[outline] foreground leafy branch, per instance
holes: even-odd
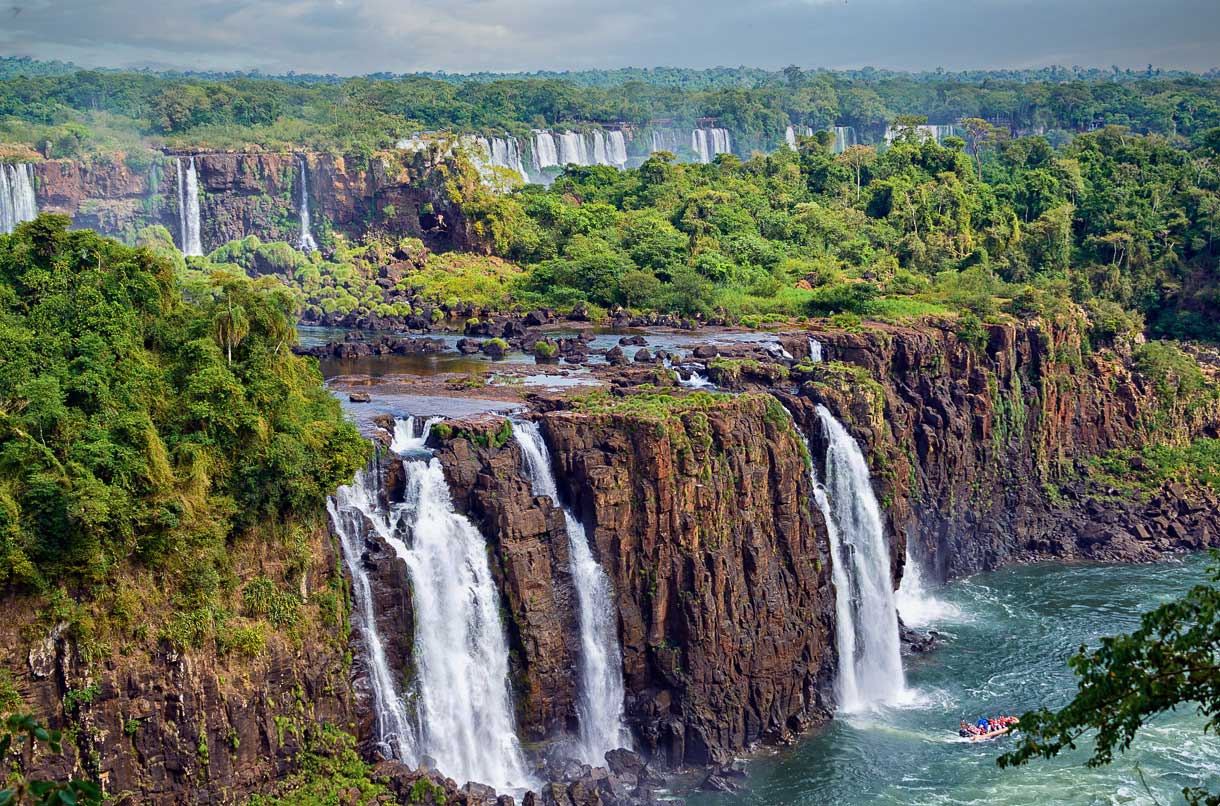
[[[99,806],[102,802],[101,790],[95,783],[85,780],[49,781],[12,774],[0,791],[0,806],[23,804],[35,804],[39,806]],[[37,722],[33,716],[13,714],[0,723],[0,761],[6,760],[11,752],[20,754],[27,763],[33,758],[38,742],[44,743],[52,754],[62,753],[61,731],[47,729]]]
[[[1079,677],[1079,689],[1074,699],[1058,712],[1043,708],[1021,716],[1021,737],[1017,749],[998,758],[1000,768],[1021,765],[1034,758],[1052,758],[1065,749],[1073,749],[1088,732],[1095,731],[1093,753],[1086,764],[1095,767],[1111,763],[1116,748],[1121,752],[1129,748],[1138,731],[1155,715],[1189,704],[1205,719],[1204,731],[1214,730],[1220,723],[1220,586],[1205,584],[1195,587],[1179,600],[1163,605],[1142,615],[1139,630],[1103,639],[1096,651],[1083,648],[1067,662]],[[1196,788],[1183,791],[1191,803],[1220,804],[1220,795],[1212,795]],[[1220,564],[1210,569],[1213,582],[1220,583]]]

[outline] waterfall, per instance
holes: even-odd
[[[434,458],[405,459],[405,514],[412,542],[402,554],[411,578],[415,617],[415,657],[421,714],[422,750],[436,759],[440,770],[454,779],[480,782],[502,789],[520,788],[530,783],[516,733],[508,684],[508,647],[499,613],[500,599],[488,562],[488,544],[470,520],[455,512],[440,462]]]
[[[811,363],[820,363],[824,361],[823,346],[815,337],[808,337],[809,355]]]
[[[693,129],[691,139],[691,148],[698,157],[698,161],[702,163],[710,163],[717,154],[726,153],[731,153],[731,139],[727,129],[719,128],[711,128],[707,129]]]
[[[595,130],[589,134],[592,144],[592,164],[601,165],[611,165],[607,151],[605,135],[601,130]]]
[[[297,245],[301,251],[310,252],[318,249],[317,244],[311,233],[311,225],[309,207],[309,199],[307,179],[307,164],[304,157],[299,157],[300,193],[298,211],[301,229]]]
[[[625,137],[623,131],[619,130],[611,130],[607,136],[607,144],[608,156],[610,163],[620,168],[624,168],[628,160]]]
[[[825,486],[814,480],[816,502],[824,517],[830,538],[836,596],[837,638],[839,669],[835,688],[840,709],[855,712],[871,705],[898,701],[906,691],[901,661],[895,599],[891,584],[888,544],[883,526],[881,509],[872,490],[867,463],[854,439],[823,405],[816,406],[827,443]]]
[[[918,138],[927,141],[934,141],[939,144],[946,138],[952,136],[957,128],[951,124],[922,124],[914,127]],[[892,143],[899,133],[899,129],[890,125],[885,131],[884,139],[887,144]]]
[[[385,539],[393,532],[386,512],[377,505],[377,482],[375,474],[361,470],[351,485],[342,486],[327,500],[327,508],[333,527],[339,538],[341,553],[352,577],[352,594],[356,609],[356,625],[362,635],[367,654],[367,662],[372,693],[378,744],[383,754],[413,766],[418,763],[415,744],[415,730],[407,713],[402,696],[395,684],[395,675],[386,658],[384,642],[378,630],[370,580],[362,559],[363,534],[367,523]]]
[[[535,171],[540,172],[546,168],[560,165],[558,150],[555,137],[551,132],[543,130],[534,130],[534,139],[533,155]]]
[[[796,149],[798,144],[798,137],[811,137],[814,131],[808,126],[797,126],[789,125],[785,131],[785,141],[789,148]]]
[[[0,234],[11,234],[19,223],[35,219],[37,215],[37,207],[34,188],[34,174],[33,165],[29,163],[0,163]]]
[[[178,191],[180,234],[180,248],[184,256],[203,256],[203,251],[201,243],[200,212],[197,177],[194,157],[190,156],[188,165],[184,167],[181,158],[177,158]]]
[[[841,153],[848,148],[857,144],[854,127],[837,126],[833,127],[834,137],[833,150],[835,154]]]
[[[424,447],[430,427],[441,418],[428,419],[419,436],[414,436],[415,418],[395,422],[393,448],[403,454],[404,500],[387,511],[378,507],[375,481],[363,473],[351,487],[342,487],[328,506],[340,535],[345,559],[351,572],[366,640],[376,703],[380,741],[398,758],[413,766],[426,754],[435,758],[441,772],[460,781],[475,781],[506,790],[531,785],[516,735],[508,683],[508,648],[499,611],[500,598],[488,563],[488,545],[474,525],[455,511],[441,465]],[[410,580],[415,626],[413,655],[418,722],[414,732],[384,654],[384,646],[376,631],[370,588],[355,535],[366,521],[406,564]]]
[[[578,710],[581,749],[585,762],[594,766],[604,765],[606,751],[630,745],[630,736],[623,723],[624,688],[617,632],[617,619],[610,579],[593,556],[583,524],[560,500],[547,446],[537,424],[530,422],[514,423],[514,433],[524,457],[534,495],[548,497],[564,512],[570,547],[573,585],[577,592],[581,640],[580,687]]]
[[[680,152],[680,144],[679,133],[673,129],[653,129],[651,133],[651,152],[667,151],[676,155]]]

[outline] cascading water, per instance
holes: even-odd
[[[839,667],[836,690],[839,707],[845,711],[858,711],[872,705],[899,701],[905,693],[905,678],[901,662],[895,597],[890,582],[890,560],[881,510],[872,489],[867,462],[853,438],[823,405],[816,406],[827,444],[825,486],[818,483],[815,472],[815,499],[826,523],[830,539],[836,595],[837,636]]]
[[[914,127],[919,138],[940,144],[944,139],[954,135],[955,131],[955,126],[951,124],[922,124]],[[903,128],[887,127],[884,136],[885,143],[892,143],[898,136]]]
[[[311,233],[307,171],[307,164],[304,157],[298,157],[300,181],[298,211],[301,229],[297,245],[301,251],[310,252],[318,248],[317,244]]]
[[[387,512],[376,505],[375,481],[361,476],[354,485],[341,489],[330,505],[337,529],[352,539],[344,544],[344,554],[354,580],[368,642],[381,739],[391,752],[412,765],[425,754],[435,758],[442,773],[461,781],[475,781],[507,790],[531,785],[516,735],[508,683],[508,648],[499,614],[499,595],[490,571],[487,543],[474,525],[455,511],[441,465],[424,447],[434,419],[428,420],[416,437],[414,419],[396,422],[392,447],[403,455],[404,501]],[[354,537],[366,521],[406,565],[410,579],[415,625],[413,656],[418,723],[412,732],[376,629],[367,578]]]
[[[607,153],[610,164],[620,168],[624,168],[628,160],[625,134],[620,130],[611,130],[607,135]]]
[[[543,130],[534,130],[533,157],[535,171],[540,173],[543,169],[559,165],[559,154],[555,137],[551,132]]]
[[[200,211],[197,176],[194,157],[192,156],[185,167],[180,157],[177,161],[178,194],[180,227],[180,248],[184,256],[203,256],[201,240]]]
[[[809,356],[811,363],[821,363],[824,359],[823,346],[815,337],[808,337]]]
[[[731,138],[727,129],[719,128],[692,130],[691,143],[691,149],[697,156],[700,163],[710,163],[716,155],[723,153],[731,153]]]
[[[785,131],[785,142],[789,148],[796,149],[798,144],[798,137],[811,137],[814,131],[808,126],[797,126],[789,125]]]
[[[630,745],[630,736],[623,723],[624,689],[613,593],[609,578],[592,554],[584,526],[571,510],[560,501],[547,446],[538,426],[531,422],[514,423],[514,432],[524,458],[534,494],[549,497],[564,513],[569,540],[573,582],[578,599],[581,640],[579,718],[581,752],[585,763],[596,766],[604,765],[606,751]]]
[[[8,234],[13,232],[17,225],[25,221],[33,220],[37,215],[37,207],[34,188],[34,173],[32,164],[28,163],[0,164],[0,234]]]
[[[487,543],[470,520],[455,512],[441,465],[434,457],[405,460],[404,516],[412,543],[401,555],[410,573],[416,622],[415,655],[419,693],[423,752],[435,757],[441,770],[455,779],[477,781],[502,789],[521,788],[530,783],[516,734],[508,682],[508,648],[499,614],[499,594],[489,568]]]
[[[378,744],[384,754],[412,766],[418,763],[416,752],[416,730],[407,713],[402,695],[395,683],[395,675],[387,660],[384,641],[378,630],[369,575],[362,561],[363,532],[369,525],[385,539],[389,538],[393,530],[386,513],[377,503],[376,474],[361,470],[351,485],[339,487],[334,495],[328,499],[327,508],[333,527],[339,538],[341,551],[352,578],[352,594],[356,609],[355,623],[363,638],[372,693]]]
[[[833,127],[834,141],[833,152],[836,154],[842,153],[848,148],[857,144],[855,131],[854,127],[838,126]]]

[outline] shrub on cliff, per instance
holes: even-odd
[[[147,249],[132,249],[87,231],[69,232],[66,216],[45,215],[0,238],[0,544],[0,585],[20,584],[42,590],[57,580],[78,580],[104,586],[128,564],[163,570],[183,595],[202,602],[224,584],[226,548],[245,531],[315,513],[328,493],[363,462],[365,445],[321,383],[316,367],[293,354],[292,297],[273,280],[255,281],[231,273],[196,279],[182,290],[169,264]]]

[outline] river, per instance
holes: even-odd
[[[945,646],[928,656],[907,659],[908,684],[916,694],[913,705],[836,719],[793,747],[761,756],[749,763],[748,792],[732,795],[691,794],[686,801],[693,806],[759,806],[843,804],[1159,804],[1182,803],[1181,788],[1201,785],[1220,792],[1220,738],[1202,733],[1202,720],[1189,708],[1158,719],[1138,735],[1133,748],[1106,768],[1086,769],[1089,744],[1053,761],[1035,761],[1023,769],[999,770],[994,757],[1014,745],[1012,738],[973,744],[956,738],[959,719],[1066,704],[1076,685],[1064,661],[1083,643],[1094,645],[1099,637],[1136,628],[1140,613],[1175,597],[1206,578],[1207,556],[1195,556],[1180,562],[1144,566],[1040,565],[1010,568],[961,580],[935,592],[951,613],[935,626],[949,636]]]

